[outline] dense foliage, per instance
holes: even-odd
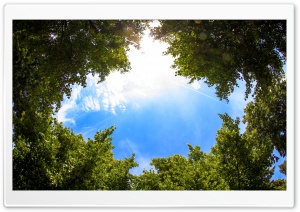
[[[274,81],[272,85],[268,87],[268,92],[264,92],[264,95],[259,95],[255,97],[254,101],[248,104],[245,109],[244,122],[248,122],[247,129],[252,130],[256,129],[259,135],[258,139],[261,140],[268,138],[273,144],[281,156],[286,156],[286,118],[287,120],[286,111],[286,80],[281,78],[278,80]]]
[[[286,21],[160,21],[161,25],[153,29],[152,33],[156,39],[170,43],[166,53],[174,57],[174,67],[179,75],[185,76],[193,80],[205,79],[209,86],[215,85],[217,94],[222,99],[226,99],[233,91],[239,79],[246,80],[246,97],[250,94],[254,85],[254,100],[248,104],[242,121],[247,124],[246,131],[240,134],[240,118],[233,119],[226,114],[219,115],[223,123],[216,136],[216,143],[209,153],[202,152],[199,146],[188,145],[189,151],[188,156],[174,155],[164,158],[153,158],[151,163],[154,167],[138,176],[130,174],[130,169],[139,165],[134,160],[134,156],[120,160],[114,159],[112,137],[115,126],[97,132],[93,139],[84,140],[82,136],[65,127],[52,116],[59,108],[64,96],[70,97],[71,85],[78,84],[85,86],[87,73],[98,74],[102,82],[114,69],[123,72],[129,71],[130,65],[126,53],[131,45],[139,49],[139,41],[149,21],[103,20],[14,20],[13,25],[13,190],[20,190],[237,190],[286,190],[286,179],[271,180],[274,170],[274,164],[278,159],[274,154],[274,147],[282,156],[286,156],[286,81],[282,71],[286,58]],[[280,171],[286,175],[286,161],[280,165]]]
[[[49,124],[46,132],[40,134],[41,139],[37,142],[32,142],[25,138],[20,137],[16,140],[18,145],[14,149],[13,168],[14,172],[13,189],[44,190],[127,190],[130,189],[130,180],[131,176],[129,169],[138,165],[134,160],[134,155],[130,158],[119,160],[114,159],[112,150],[113,148],[111,135],[114,130],[114,126],[105,130],[96,133],[93,140],[89,139],[86,143],[82,136],[75,134],[54,120],[53,124]]]
[[[188,143],[189,151],[188,158],[180,155],[174,155],[167,158],[154,158],[151,163],[155,168],[148,171],[144,170],[144,171],[140,176],[136,176],[133,181],[133,189],[136,190],[226,190],[230,189],[229,185],[225,180],[219,173],[216,168],[217,164],[215,160],[216,158],[211,154],[207,154],[201,151],[200,150],[200,146],[193,147]]]
[[[173,66],[177,71],[177,74],[189,78],[191,81],[204,79],[209,86],[216,85],[216,93],[219,98],[228,100],[228,96],[233,92],[234,86],[238,86],[237,80],[245,80],[246,84],[246,98],[250,94],[255,84],[255,92],[266,90],[272,83],[272,79],[276,79],[284,73],[283,68],[286,58],[286,20],[230,20],[184,20],[179,21],[169,20],[161,20],[160,25],[152,30],[153,36],[160,41],[169,43],[169,47],[165,53],[171,55],[175,58]]]

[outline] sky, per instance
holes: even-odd
[[[229,104],[216,98],[214,87],[209,87],[202,81],[196,81],[190,84],[188,79],[180,76],[175,76],[175,70],[170,68],[174,59],[169,55],[162,55],[168,45],[153,40],[149,33],[148,29],[140,43],[141,49],[130,48],[128,55],[132,69],[126,73],[112,72],[103,83],[98,83],[99,79],[97,76],[88,75],[86,88],[76,85],[72,87],[71,99],[65,97],[57,114],[58,121],[63,122],[65,126],[70,128],[76,133],[82,134],[85,139],[92,138],[97,131],[115,125],[116,129],[113,135],[114,154],[116,159],[123,159],[135,153],[135,160],[140,166],[130,170],[132,174],[141,174],[143,169],[149,170],[151,159],[159,157],[167,157],[177,154],[188,156],[188,144],[200,146],[201,150],[208,153],[215,144],[215,138],[217,131],[221,128],[222,122],[218,115],[226,112],[233,118],[239,117],[242,119],[244,109],[247,103],[252,100],[250,94],[248,99],[244,101],[245,86],[243,82],[238,82],[239,86],[229,97]],[[274,178],[283,178],[277,167]],[[246,125],[240,124],[241,134],[244,130]],[[280,160],[279,164],[284,161]]]

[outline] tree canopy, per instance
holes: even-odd
[[[258,133],[258,139],[261,140],[269,139],[272,143],[281,156],[286,156],[286,118],[287,120],[286,111],[286,82],[285,78],[281,78],[281,79],[273,81],[272,85],[267,88],[268,92],[264,91],[264,95],[259,95],[255,97],[253,101],[248,104],[245,109],[244,122],[247,123],[247,129],[250,130],[256,129]]]
[[[131,174],[129,172],[130,169],[138,165],[134,160],[134,156],[120,160],[114,159],[112,149],[114,148],[111,135],[116,127],[111,127],[102,131],[99,131],[95,134],[94,139],[89,139],[86,143],[81,134],[77,135],[68,129],[62,126],[62,123],[58,123],[54,120],[53,124],[49,124],[46,132],[40,133],[41,139],[37,142],[33,142],[27,138],[19,136],[15,141],[16,145],[13,151],[13,188],[17,190],[129,190]]]
[[[263,190],[268,189],[269,183],[274,171],[273,164],[277,162],[277,158],[273,153],[273,147],[269,139],[261,140],[258,137],[257,130],[250,131],[246,130],[243,134],[240,134],[239,125],[240,121],[238,117],[235,121],[226,114],[220,116],[223,121],[222,128],[217,133],[216,139],[217,143],[212,149],[212,153],[216,156],[218,165],[218,170],[229,184],[231,190],[255,190],[259,189]]]
[[[200,146],[193,147],[188,143],[189,150],[188,157],[186,157],[176,154],[166,158],[153,158],[150,164],[155,167],[149,171],[145,170],[141,175],[134,178],[133,183],[133,189],[136,190],[229,190],[229,186],[222,176],[216,171],[216,163],[215,159],[211,154],[207,154],[201,151],[200,150]]]
[[[189,152],[186,156],[175,154],[168,157],[153,158],[151,162],[152,169],[143,171],[139,176],[130,174],[130,169],[138,166],[135,160],[135,154],[122,160],[114,159],[113,148],[114,148],[112,134],[117,127],[113,126],[106,129],[99,129],[92,139],[85,140],[81,134],[77,134],[57,121],[53,116],[59,109],[64,96],[70,97],[72,90],[71,86],[75,84],[85,86],[87,74],[97,74],[100,78],[99,84],[113,71],[126,72],[130,70],[130,63],[126,53],[131,46],[139,48],[139,42],[149,21],[141,20],[13,20],[13,27],[13,145],[13,190],[270,190],[286,190],[286,179],[271,180],[274,170],[274,165],[278,158],[273,154],[274,148],[285,158],[286,155],[286,81],[283,68],[286,60],[286,20],[257,20],[253,21],[223,20],[161,20],[160,25],[152,29],[153,38],[170,44],[165,54],[172,54],[177,75],[185,76],[192,81],[204,79],[209,86],[215,86],[218,98],[228,100],[228,96],[233,92],[238,80],[244,80],[246,84],[245,98],[253,91],[254,99],[245,107],[243,121],[247,125],[245,132],[241,133],[239,128],[240,118],[233,119],[227,114],[219,114],[223,126],[217,131],[215,144],[208,153],[201,151],[200,146],[188,145]],[[280,166],[280,172],[286,175],[286,160]]]
[[[165,53],[172,55],[174,59],[174,63],[172,67],[176,69],[177,75],[188,77],[191,81],[204,79],[209,86],[216,86],[216,93],[219,98],[228,100],[228,96],[234,91],[234,87],[238,85],[236,80],[244,80],[246,83],[245,97],[247,98],[254,88],[254,95],[259,91],[265,91],[272,83],[272,79],[276,79],[284,73],[283,66],[286,60],[286,20],[181,20],[160,20],[160,26],[156,27],[151,31],[155,39],[168,43],[169,46]]]

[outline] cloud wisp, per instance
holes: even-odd
[[[62,105],[58,112],[57,111],[56,118],[57,118],[59,122],[64,122],[62,123],[70,122],[73,124],[75,124],[75,120],[72,118],[68,118],[66,117],[69,112],[76,109],[77,108],[76,101],[78,99],[81,92],[82,87],[80,86],[74,86],[72,89],[70,100],[65,97],[65,99],[62,103]]]

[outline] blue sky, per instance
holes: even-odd
[[[149,36],[149,30],[147,30],[141,42],[141,50],[131,48],[128,54],[132,69],[129,73],[121,74],[115,71],[107,77],[106,81],[98,84],[99,77],[88,75],[86,88],[77,85],[73,86],[72,94],[70,99],[65,98],[57,115],[58,120],[64,123],[64,125],[83,135],[85,139],[94,137],[95,132],[113,125],[117,127],[113,135],[114,152],[115,158],[120,159],[130,157],[132,153],[136,153],[136,160],[139,164],[139,167],[132,169],[131,173],[140,174],[143,169],[150,169],[150,162],[153,157],[167,157],[173,154],[179,154],[187,156],[188,152],[187,143],[200,146],[202,151],[210,152],[210,148],[214,146],[216,133],[223,123],[217,114],[226,112],[233,118],[239,116],[242,120],[243,109],[251,99],[244,100],[245,87],[243,82],[239,82],[240,87],[235,89],[229,98],[229,105],[224,101],[219,101],[215,94],[215,89],[200,81],[188,84],[189,80],[183,77],[175,76],[175,70],[170,68],[173,61],[172,56],[162,56],[162,53],[168,46],[155,41]],[[284,176],[276,172],[275,178]],[[241,133],[245,126],[241,123]]]

